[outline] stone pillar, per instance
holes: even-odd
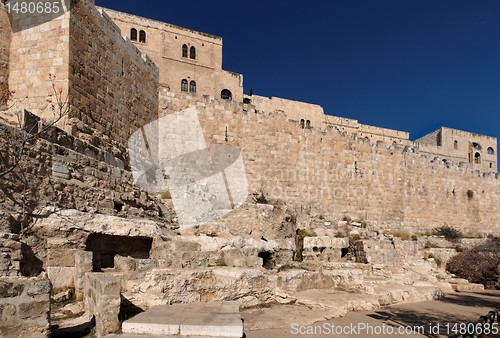
[[[115,333],[119,331],[121,327],[118,315],[119,315],[121,302],[121,280],[122,276],[118,274],[116,275],[104,273],[93,273],[85,273],[85,279],[84,288],[86,308],[88,314],[93,315],[95,319],[97,336],[102,337],[111,333]]]
[[[75,294],[76,300],[79,301],[83,300],[84,294],[84,277],[85,273],[92,272],[92,261],[93,253],[89,251],[76,251],[75,254],[75,280],[74,278]]]

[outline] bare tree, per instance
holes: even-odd
[[[18,167],[25,153],[27,145],[39,138],[62,119],[69,114],[68,98],[63,99],[62,89],[57,89],[55,83],[55,76],[50,75],[49,77],[52,82],[53,93],[55,100],[51,100],[50,108],[53,114],[53,118],[49,123],[34,124],[30,126],[24,126],[23,125],[22,117],[20,113],[17,116],[18,120],[19,134],[10,136],[4,133],[2,136],[8,145],[7,152],[0,157],[0,179],[13,171],[17,167]],[[8,100],[12,94],[12,91],[7,93],[3,93]],[[0,103],[2,99],[0,96]]]
[[[474,283],[478,283],[486,285],[496,285],[500,287],[499,273],[498,269],[500,265],[500,239],[494,237],[488,239],[484,242],[471,248],[459,253],[448,261],[447,266],[448,271],[468,280]]]

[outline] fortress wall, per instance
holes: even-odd
[[[115,145],[115,152],[124,153],[124,148],[129,136],[139,128],[158,117],[158,88],[159,74],[158,70],[151,60],[140,52],[131,42],[123,38],[118,28],[106,14],[102,14],[87,0],[81,0],[74,5],[70,21],[69,44],[69,57],[70,103],[75,107],[71,114],[86,125],[85,129],[75,131],[79,136],[89,132],[88,127],[94,131],[102,145],[107,145],[113,141]]]
[[[144,30],[147,35],[146,43],[134,42],[135,46],[151,57],[160,70],[160,83],[164,86],[169,87],[171,91],[184,95],[181,91],[181,80],[195,81],[197,86],[196,96],[209,95],[220,98],[220,94],[223,89],[228,89],[232,92],[233,100],[241,102],[243,98],[243,75],[222,70],[222,38],[208,34],[137,16],[108,9],[102,8],[113,20],[120,29],[122,36],[130,36],[130,30],[134,27],[137,31]],[[196,59],[194,60],[182,56],[182,47],[185,43],[189,47],[196,47]]]
[[[57,128],[53,127],[40,137],[26,145],[21,163],[9,174],[2,178],[2,190],[0,190],[0,214],[5,213],[6,217],[0,224],[0,232],[19,233],[23,219],[19,215],[31,214],[35,209],[37,213],[45,206],[54,206],[62,208],[122,216],[147,217],[155,218],[158,214],[158,201],[134,185],[132,174],[123,168],[123,164],[111,154],[82,141]],[[0,149],[8,149],[21,146],[23,138],[19,131],[0,122],[0,133],[10,136],[6,138],[0,138]],[[35,116],[30,115],[25,121],[37,121]],[[115,202],[121,205],[121,211],[115,210]]]
[[[345,216],[370,222],[379,226],[395,228],[410,227],[423,230],[447,224],[472,231],[491,231],[500,234],[500,184],[496,174],[481,174],[471,169],[468,164],[445,163],[420,153],[417,148],[381,142],[374,144],[356,136],[330,129],[303,129],[282,112],[260,112],[247,105],[246,112],[238,105],[222,105],[217,102],[204,101],[196,103],[207,143],[227,144],[241,149],[251,192],[264,192],[270,199],[279,199],[297,207],[311,204],[323,210],[325,214],[338,220]],[[162,107],[169,105],[171,110],[181,107],[181,101],[169,95],[162,98]],[[229,140],[225,142],[226,126]]]
[[[8,90],[9,62],[10,51],[11,29],[10,24],[7,13],[4,9],[4,5],[0,2],[0,63],[0,110],[4,100],[5,94]]]
[[[407,144],[409,139],[409,133],[407,132],[400,131],[384,128],[360,124],[358,132],[360,137],[368,136],[372,140],[383,141],[389,143],[395,142],[399,143],[403,143]]]
[[[239,102],[243,102],[243,75],[238,73],[222,70],[221,69],[220,75],[217,76],[217,80],[216,87],[215,97],[220,98],[221,93],[222,89],[227,89],[231,91],[232,95],[232,100]]]
[[[260,112],[271,113],[278,111],[284,112],[289,119],[298,122],[302,119],[311,121],[311,127],[321,127],[326,120],[326,115],[325,115],[322,107],[318,105],[275,97],[269,98],[256,95],[251,95],[251,102],[255,109]]]
[[[48,14],[30,16],[20,20],[15,20],[12,24],[12,36],[10,48],[10,65],[9,84],[10,90],[14,91],[13,101],[18,109],[26,109],[48,120],[54,120],[54,112],[50,104],[56,102],[54,88],[57,92],[61,91],[63,101],[68,95],[68,58],[69,12],[57,17],[52,17]],[[65,122],[61,121],[59,126]]]

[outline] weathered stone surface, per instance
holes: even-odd
[[[75,279],[75,267],[56,267],[50,266],[46,268],[48,277],[50,280],[54,288],[61,288],[74,287],[75,285],[74,279]]]
[[[81,231],[81,233],[91,233],[106,234],[118,236],[143,237],[154,237],[161,234],[160,223],[146,219],[126,219],[118,217],[106,215],[86,213],[75,210],[61,210],[60,212],[55,213],[35,224],[33,230],[38,230],[43,233],[53,237],[69,232]]]
[[[121,299],[120,295],[121,289],[121,280],[123,276],[119,274],[87,273],[85,277],[84,293],[86,297],[86,309],[87,313],[94,315],[96,322],[96,331],[99,336],[103,336],[110,333],[118,332],[120,329],[120,322],[118,316],[120,309]]]
[[[47,337],[49,333],[49,325],[48,316],[50,309],[50,297],[51,285],[49,280],[43,279],[18,277],[8,279],[0,278],[0,288],[8,287],[10,291],[0,297],[0,335],[7,337],[18,338],[27,337],[31,338],[40,337]]]
[[[230,337],[243,337],[243,325],[241,317],[239,313],[239,302],[223,302],[221,303],[201,303],[181,304],[153,307],[131,319],[123,322],[123,333],[167,335],[197,336]]]
[[[6,298],[19,297],[22,293],[24,289],[24,284],[19,284],[12,282],[6,280],[0,279],[0,298]]]

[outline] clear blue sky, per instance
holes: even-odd
[[[500,138],[500,1],[492,0],[467,1],[457,0],[374,0],[310,1],[152,1],[96,0],[98,5],[221,36],[224,42],[223,69],[244,73],[246,94],[252,87],[255,94],[288,98],[322,105],[327,114],[358,119],[361,123],[408,131],[412,140],[443,126],[466,130]]]

